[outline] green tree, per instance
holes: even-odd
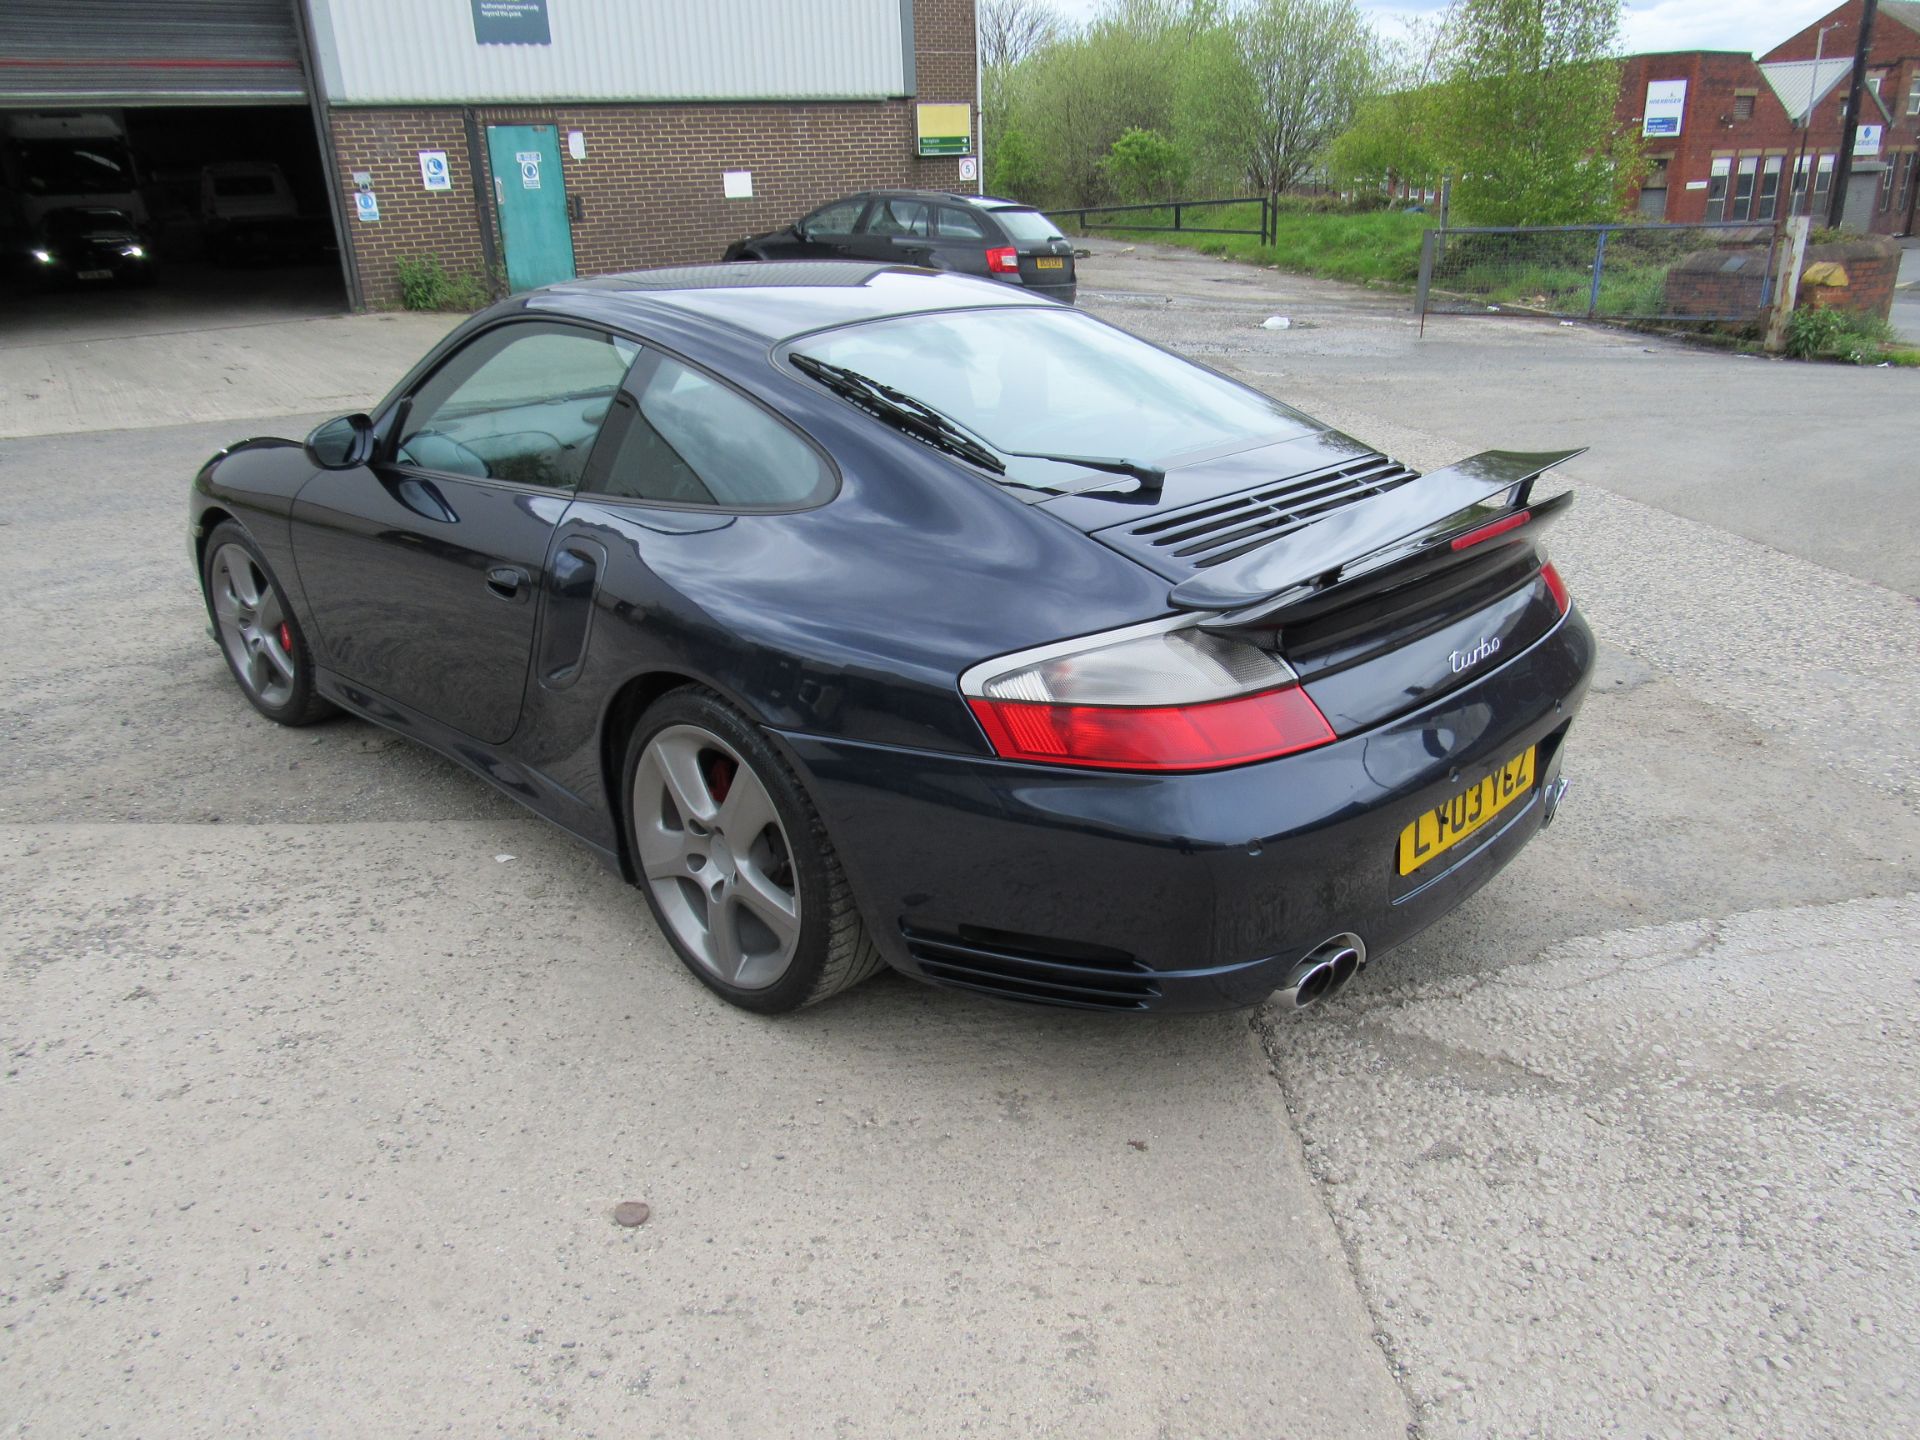
[[[1359,105],[1375,86],[1380,63],[1378,41],[1353,0],[1250,0],[1191,36],[1182,64],[1176,102],[1177,137],[1210,168],[1222,170],[1268,194],[1280,194],[1319,166],[1330,143],[1351,125]]]
[[[1438,146],[1454,178],[1453,203],[1458,219],[1487,225],[1549,225],[1585,223],[1616,218],[1640,162],[1640,139],[1615,120],[1621,66],[1613,58],[1619,37],[1620,0],[1460,0],[1444,83],[1436,100]]]
[[[1186,158],[1177,146],[1157,131],[1132,128],[1123,133],[1114,143],[1101,165],[1116,196],[1122,200],[1145,201],[1179,198],[1189,170]]]
[[[1021,130],[1009,126],[988,133],[985,177],[987,190],[991,194],[1033,202],[1042,198],[1043,172],[1031,145]]]

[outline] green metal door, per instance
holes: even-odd
[[[517,292],[575,277],[574,259],[556,128],[552,126],[490,126],[486,132],[510,290]]]

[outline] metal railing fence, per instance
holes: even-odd
[[[1257,236],[1261,244],[1272,244],[1275,237],[1275,208],[1266,196],[1243,196],[1219,199],[1183,200],[1143,204],[1111,205],[1047,209],[1046,214],[1065,228],[1066,217],[1078,217],[1074,228],[1081,233],[1109,230],[1133,232],[1172,232],[1227,235],[1240,234]],[[1257,205],[1259,209],[1258,228],[1195,225],[1183,223],[1187,212],[1213,207]],[[1095,221],[1087,217],[1147,212],[1171,213],[1171,224]]]
[[[1754,320],[1771,301],[1774,237],[1772,226],[1722,222],[1706,224],[1606,224],[1554,227],[1454,227],[1429,229],[1423,240],[1415,307],[1423,325],[1427,314],[1503,314],[1560,318],[1724,322]]]

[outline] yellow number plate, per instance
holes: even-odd
[[[1034,265],[1039,269],[1064,269],[1064,258],[1037,258]]]
[[[1399,874],[1408,875],[1474,834],[1507,808],[1525,797],[1534,783],[1535,747],[1529,749],[1445,804],[1421,816],[1401,832],[1398,845]]]

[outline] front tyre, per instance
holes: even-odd
[[[628,742],[623,771],[629,841],[639,882],[673,950],[701,982],[736,1006],[763,1013],[780,1013],[818,1002],[868,977],[883,963],[866,932],[823,823],[788,766],[748,720],[708,690],[690,688],[670,692],[644,714]]]
[[[221,648],[234,678],[251,704],[269,719],[288,726],[305,726],[334,714],[335,707],[314,692],[311,651],[279,585],[253,541],[238,524],[226,520],[212,530],[204,550],[203,584]]]

